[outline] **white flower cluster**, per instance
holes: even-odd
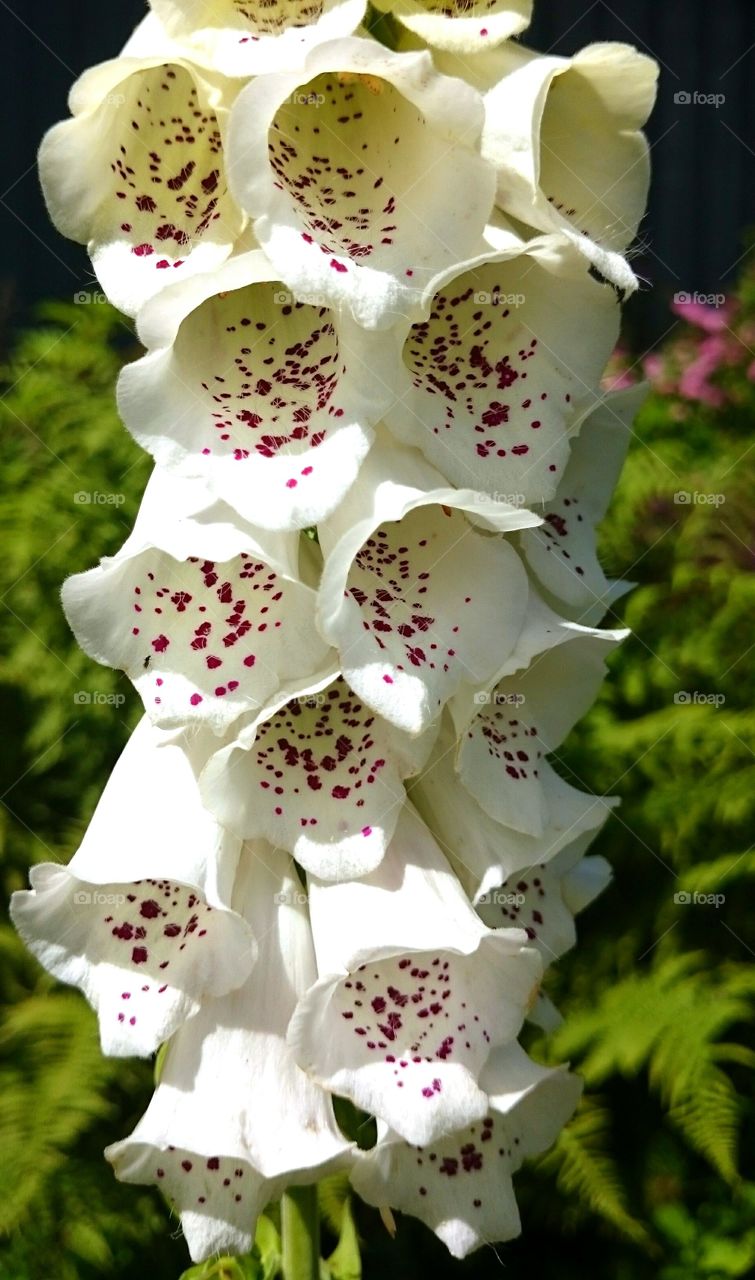
[[[257,1214],[286,1188],[346,1167],[361,1197],[422,1218],[457,1256],[520,1230],[511,1174],[552,1142],[578,1102],[578,1080],[534,1063],[516,1043],[525,1016],[549,1026],[557,1014],[538,990],[543,969],[574,942],[574,914],[607,883],[608,865],[584,852],[612,804],[568,786],[547,760],[594,698],[619,632],[594,629],[624,585],[605,581],[594,542],[625,449],[638,391],[602,396],[598,381],[618,334],[619,295],[636,285],[624,255],[644,210],[649,162],[641,130],[654,97],[655,65],[626,45],[596,44],[571,59],[539,56],[512,40],[529,22],[529,0],[379,0],[380,14],[360,0],[152,0],[152,11],[117,59],[87,71],[72,91],[72,117],[46,136],[39,163],[50,212],[61,232],[86,244],[103,289],[136,323],[147,353],[124,371],[118,393],[123,422],[156,462],[133,532],[117,555],[65,583],[63,602],[76,637],[91,657],[130,675],[146,711],[113,773],[82,844],[69,866],[40,865],[12,908],[18,929],[50,972],[80,987],[98,1012],[104,1053],[148,1055],[169,1040],[155,1097],[133,1134],[106,1152],[121,1180],[157,1184],[177,1207],[193,1259],[250,1248]],[[377,1118],[377,1145],[361,1151],[337,1127],[334,1095]]]

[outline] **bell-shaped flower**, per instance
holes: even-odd
[[[658,71],[656,62],[627,44],[593,43],[570,58],[542,56],[511,42],[488,56],[485,73],[494,65],[500,77],[485,96],[484,155],[495,165],[498,176],[497,202],[503,210],[531,227],[565,234],[601,275],[621,290],[632,291],[637,283],[633,272],[622,255],[635,236],[646,205],[650,170],[648,145],[641,131],[653,107]]]
[[[462,82],[439,75],[428,52],[394,53],[370,40],[347,38],[316,47],[300,71],[261,76],[243,89],[234,106],[229,131],[229,177],[237,200],[254,221],[254,231],[276,270],[300,299],[334,307],[349,306],[357,321],[369,329],[387,327],[416,310],[421,290],[436,272],[477,252],[494,201],[494,168],[480,157],[479,143],[484,111],[478,93]]]
[[[372,875],[350,882],[326,883],[310,878],[310,914],[320,979],[301,1000],[291,1022],[288,1039],[300,1064],[318,1083],[382,1119],[409,1142],[428,1142],[484,1117],[488,1101],[478,1079],[492,1049],[515,1038],[539,977],[539,958],[525,947],[521,930],[490,931],[482,927],[458,881],[417,815],[406,805],[384,860]]]
[[[375,7],[392,15],[409,31],[435,48],[469,54],[495,46],[513,36],[520,34],[531,22],[533,0],[375,0]]]
[[[543,509],[544,522],[535,529],[526,531],[520,538],[521,551],[531,571],[557,609],[591,625],[599,621],[613,602],[628,589],[629,584],[608,581],[598,561],[595,528],[604,516],[620,473],[630,440],[632,422],[647,394],[647,384],[639,384],[601,397],[591,406],[571,447],[571,457],[555,495]]]
[[[379,864],[392,837],[405,799],[404,778],[419,771],[432,747],[434,731],[413,739],[379,717],[354,694],[343,679],[330,676],[291,699],[277,702],[241,727],[232,742],[210,758],[199,781],[205,803],[220,821],[243,838],[264,837],[276,847],[290,851],[302,867],[322,879],[348,879],[368,874]]]
[[[549,822],[547,795],[542,784],[555,770],[545,757],[562,743],[574,725],[593,703],[606,674],[605,657],[627,636],[627,631],[602,631],[581,627],[556,616],[531,592],[529,612],[514,652],[506,659],[493,689],[472,695],[466,691],[451,700],[450,709],[459,739],[456,766],[461,782],[489,816],[502,825],[534,837],[541,837]]]
[[[477,901],[521,869],[549,861],[568,844],[584,834],[590,840],[603,825],[616,801],[610,798],[587,794],[568,784],[551,768],[541,772],[543,827],[541,834],[537,836],[502,825],[488,813],[462,782],[454,764],[458,740],[447,712],[441,731],[429,761],[409,790],[410,799],[418,810],[452,866],[469,897]]]
[[[69,99],[73,118],[53,126],[43,141],[39,157],[40,176],[50,215],[59,232],[87,246],[96,274],[112,303],[134,316],[143,302],[173,279],[216,268],[229,255],[246,221],[227,190],[223,138],[229,106],[236,88],[200,72],[187,61],[161,49],[150,55],[117,58],[86,71],[73,88]]]
[[[314,1182],[348,1159],[351,1149],[337,1128],[330,1099],[296,1065],[285,1040],[286,1026],[298,998],[315,979],[315,965],[303,891],[289,860],[263,845],[245,846],[233,903],[261,944],[254,976],[225,998],[205,1002],[200,1011],[170,1042],[162,1067],[158,1086],[146,1113],[130,1136],[105,1151],[120,1181],[156,1184],[175,1206],[193,1259],[198,1262],[217,1252],[243,1253],[251,1249],[257,1216],[290,1185]]]
[[[232,77],[247,77],[294,69],[300,66],[311,49],[324,41],[353,33],[362,21],[367,0],[243,0],[150,0],[153,11],[158,15],[170,36],[199,64]]]
[[[421,733],[436,717],[444,702],[464,683],[481,683],[495,672],[516,643],[526,607],[527,585],[521,562],[505,539],[489,535],[490,529],[502,532],[531,527],[537,519],[522,507],[492,500],[486,493],[445,487],[442,477],[412,450],[380,443],[370,453],[354,486],[336,512],[318,528],[325,562],[318,599],[318,622],[323,636],[338,649],[344,678],[361,698],[392,723],[412,734]],[[474,528],[465,512],[478,524]]]
[[[540,952],[544,969],[569,950],[576,942],[575,916],[599,895],[608,885],[612,875],[610,865],[602,856],[584,856],[589,838],[578,840],[564,848],[550,861],[523,869],[478,900],[477,908],[482,919],[490,928],[523,927],[531,944]]]
[[[202,806],[193,770],[201,765],[204,746],[196,737],[191,743],[155,729],[145,717],[132,735],[107,784],[82,843],[67,867],[46,863],[31,869],[32,890],[14,893],[10,910],[16,927],[33,954],[59,980],[80,987],[98,1013],[103,1051],[113,1056],[149,1055],[198,1009],[203,998],[222,995],[245,981],[254,962],[256,947],[247,923],[228,909],[241,843],[213,819]]]
[[[419,449],[451,483],[515,502],[543,502],[553,495],[569,458],[569,430],[576,412],[598,382],[619,334],[619,313],[612,292],[588,276],[582,257],[563,236],[544,236],[525,244],[513,233],[491,225],[490,234],[499,250],[460,265],[432,281],[426,296],[429,315],[413,325],[405,339],[398,395],[385,420],[396,436]]]
[[[575,1110],[581,1093],[581,1081],[563,1069],[548,1069],[530,1059],[516,1043],[493,1052],[480,1080],[489,1095],[489,1110],[480,1121],[431,1143],[411,1146],[381,1126],[377,1146],[359,1156],[350,1175],[355,1190],[368,1203],[381,1208],[389,1206],[420,1219],[440,1238],[454,1257],[462,1258],[481,1245],[510,1240],[522,1231],[512,1180],[525,1159],[541,1154],[550,1147]]]
[[[201,485],[156,471],[151,478],[133,532],[116,556],[103,559],[99,567],[67,579],[62,594],[65,613],[81,647],[98,662],[124,670],[135,685],[153,722],[164,728],[206,723],[219,735],[243,712],[256,710],[287,685],[298,684],[307,673],[313,676],[328,665],[328,648],[314,628],[315,592],[299,580],[296,562],[298,534],[266,534],[247,525],[222,503],[211,503]]]
[[[398,355],[392,334],[369,334],[346,316],[296,300],[277,278],[264,254],[259,250],[234,256],[214,273],[199,275],[162,291],[139,313],[139,334],[149,354],[123,369],[119,386],[120,412],[128,428],[159,465],[184,476],[203,477],[214,493],[259,527],[277,529],[303,528],[317,523],[337,505],[353,481],[372,440],[372,429],[392,397]]]

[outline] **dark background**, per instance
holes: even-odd
[[[734,279],[743,251],[742,229],[755,222],[752,197],[754,148],[755,4],[750,0],[623,0],[541,0],[525,41],[538,49],[570,54],[592,40],[625,40],[654,55],[662,69],[659,98],[649,129],[659,180],[654,184],[635,268],[653,289],[633,300],[629,314],[630,326],[644,345],[660,339],[668,326],[667,301],[676,291],[719,293]],[[0,314],[14,323],[25,317],[22,309],[47,296],[69,297],[92,280],[88,261],[82,248],[63,240],[50,225],[39,192],[35,168],[35,148],[47,127],[66,114],[66,96],[72,81],[88,66],[114,55],[145,10],[144,0],[119,0],[113,5],[97,0],[52,0],[28,9],[22,0],[0,0],[0,34],[6,69],[0,81],[0,105],[4,150],[0,180]],[[676,92],[724,93],[723,106],[676,104]]]

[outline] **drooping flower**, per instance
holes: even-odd
[[[368,874],[380,863],[394,832],[405,798],[403,779],[419,771],[432,747],[434,730],[415,740],[388,723],[357,698],[343,679],[329,677],[291,699],[272,706],[241,728],[232,743],[214,754],[202,772],[201,785],[205,803],[221,822],[243,838],[262,837],[293,854],[302,867],[322,879],[347,879]]]
[[[408,806],[403,809],[393,840],[379,868],[367,877],[337,884],[310,879],[310,911],[319,980],[301,999],[290,1024],[289,1041],[300,1065],[317,1081],[369,1113],[376,1114],[407,1141],[426,1143],[484,1117],[488,1101],[478,1077],[493,1048],[515,1039],[540,974],[537,956],[523,945],[526,936],[519,930],[490,931],[482,927],[457,879],[417,815]]]
[[[315,979],[314,959],[301,886],[288,859],[261,844],[245,847],[233,903],[261,944],[254,974],[224,998],[205,1001],[200,1012],[170,1042],[151,1104],[131,1136],[108,1147],[106,1154],[121,1181],[156,1184],[175,1205],[193,1260],[200,1261],[219,1251],[244,1253],[251,1248],[257,1215],[288,1186],[317,1180],[348,1159],[351,1148],[337,1128],[330,1098],[297,1067],[285,1040],[286,1026],[297,999]]]
[[[118,401],[126,425],[159,465],[183,475],[204,477],[213,492],[257,526],[275,529],[303,528],[318,522],[336,506],[353,481],[372,440],[372,429],[391,399],[398,356],[392,335],[368,334],[345,315],[298,301],[282,285],[262,252],[256,251],[232,257],[223,267],[162,291],[140,314],[139,333],[150,353],[122,371]]]
[[[540,838],[549,821],[544,781],[555,772],[546,757],[562,743],[576,722],[591,706],[606,675],[605,658],[628,633],[624,631],[602,631],[581,627],[557,617],[531,593],[529,613],[514,653],[507,660],[492,691],[471,697],[466,691],[452,700],[449,705],[459,739],[456,766],[461,782],[489,815],[504,826]]]
[[[323,41],[352,34],[359,25],[365,12],[366,0],[149,0],[170,36],[199,64],[232,77],[246,77],[293,69],[300,66],[309,51]]]
[[[372,450],[347,498],[319,530],[325,562],[318,600],[318,620],[323,636],[338,650],[343,674],[357,694],[390,722],[414,735],[425,730],[445,702],[464,682],[482,684],[516,643],[526,605],[526,577],[516,554],[504,538],[490,536],[481,530],[508,531],[532,526],[536,520],[527,510],[471,490],[456,490],[444,485],[443,478],[417,455],[383,443]],[[475,529],[466,513],[479,524]]]
[[[201,487],[156,471],[148,486],[134,530],[116,556],[104,559],[98,567],[68,579],[63,588],[63,604],[70,624],[82,648],[97,661],[126,671],[154,723],[166,728],[205,723],[220,735],[243,712],[258,709],[285,687],[294,691],[308,673],[311,678],[329,666],[328,648],[314,627],[315,593],[297,577],[298,535],[253,530],[221,503],[212,504]]]
[[[520,34],[530,23],[532,12],[532,0],[375,0],[377,8],[391,14],[409,31],[435,48],[458,51],[467,54],[495,46],[510,37]]]
[[[521,1224],[511,1179],[525,1159],[547,1151],[576,1108],[581,1090],[581,1081],[563,1069],[546,1069],[529,1058],[517,1044],[495,1049],[482,1073],[481,1083],[490,1098],[487,1113],[473,1124],[430,1143],[410,1145],[381,1125],[377,1146],[359,1156],[350,1175],[355,1190],[368,1203],[378,1207],[390,1206],[420,1219],[440,1238],[454,1257],[461,1258],[482,1245],[509,1240],[521,1233]]]
[[[202,745],[156,731],[145,717],[132,735],[107,784],[80,848],[66,868],[48,862],[31,869],[32,890],[14,893],[10,911],[17,929],[39,961],[59,980],[80,987],[98,1013],[103,1052],[113,1055],[150,1055],[210,996],[220,996],[245,981],[255,960],[256,944],[247,923],[229,907],[241,843],[212,819],[202,805],[193,769],[201,763]]]
[[[478,149],[484,109],[477,93],[463,82],[438,75],[428,53],[392,53],[371,41],[350,37],[319,46],[308,57],[302,70],[256,78],[240,94],[233,109],[229,139],[229,177],[237,200],[254,221],[254,231],[279,275],[299,297],[336,308],[347,305],[358,322],[369,329],[388,327],[416,309],[419,294],[433,274],[476,252],[493,205],[494,173]]]
[[[44,138],[39,157],[40,175],[49,213],[59,232],[87,246],[95,272],[110,300],[128,315],[135,315],[144,301],[177,277],[217,268],[231,252],[246,222],[227,189],[223,138],[230,103],[236,91],[229,83],[200,72],[187,61],[159,50],[153,55],[116,58],[86,71],[70,92],[71,119],[55,125]]]
[[[524,243],[519,237],[490,226],[500,251],[459,265],[431,282],[425,298],[430,315],[413,325],[404,344],[400,391],[385,420],[396,436],[420,450],[451,483],[520,502],[542,502],[553,496],[569,457],[569,431],[576,413],[592,393],[619,334],[619,314],[612,293],[588,277],[582,258],[563,237],[547,236]]]
[[[646,205],[650,169],[648,145],[642,131],[654,103],[658,70],[656,62],[629,45],[616,42],[593,43],[570,58],[541,55],[512,41],[478,55],[437,54],[438,68],[448,75],[463,75],[484,95],[485,115],[482,150],[497,170],[497,206],[529,227],[564,235],[599,273],[623,292],[635,290],[637,279],[623,255],[635,236]]]
[[[628,589],[628,583],[608,581],[598,560],[595,527],[604,516],[628,448],[632,421],[647,394],[647,383],[599,397],[583,420],[579,433],[572,443],[570,460],[554,498],[544,506],[544,524],[520,534],[520,546],[528,566],[556,609],[588,625],[598,623],[613,602]]]
[[[457,695],[449,704],[449,713],[427,765],[410,789],[411,797],[449,859],[471,899],[477,901],[528,866],[547,863],[580,836],[594,837],[616,801],[583,793],[562,779],[545,757],[560,744],[594,698],[605,673],[604,658],[627,633],[586,629],[558,617],[531,591],[527,614],[517,645],[496,678],[493,690]]]
[[[545,815],[542,833],[538,837],[502,825],[487,813],[460,780],[454,766],[456,740],[451,721],[447,716],[430,759],[417,781],[410,785],[409,795],[449,861],[469,897],[476,899],[494,889],[519,870],[549,860],[578,836],[594,837],[605,822],[614,801],[580,791],[566,782],[552,769],[541,778]]]
[[[576,931],[574,917],[599,895],[611,881],[611,868],[602,856],[585,856],[585,840],[577,840],[559,852],[548,862],[521,869],[495,889],[488,892],[478,901],[477,908],[482,919],[490,928],[523,927],[531,943],[540,953],[545,969],[576,943]]]

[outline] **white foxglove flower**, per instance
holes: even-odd
[[[539,977],[538,957],[523,946],[524,936],[520,930],[492,931],[483,928],[446,861],[418,817],[406,806],[381,867],[363,879],[335,884],[310,879],[310,909],[319,980],[301,1000],[290,1024],[289,1041],[301,1066],[322,1085],[381,1118],[407,1141],[426,1143],[485,1116],[488,1101],[478,1077],[492,1049],[515,1038]]]
[[[181,475],[204,477],[214,493],[259,527],[277,529],[303,528],[318,522],[337,505],[353,481],[373,438],[372,428],[391,399],[398,356],[393,336],[369,334],[344,315],[300,302],[281,284],[261,250],[232,257],[223,267],[162,291],[140,312],[139,333],[150,354],[123,369],[119,387],[119,407],[127,427],[158,464]]]
[[[322,879],[348,879],[368,874],[379,864],[393,835],[405,797],[403,779],[419,771],[433,745],[433,730],[415,740],[380,718],[351,691],[344,680],[328,678],[295,697],[268,708],[249,723],[244,723],[233,742],[211,757],[200,779],[204,801],[219,820],[243,838],[261,837],[290,852],[305,869]]]
[[[466,693],[451,700],[450,709],[459,739],[456,766],[461,782],[489,815],[502,825],[534,837],[541,837],[550,819],[543,783],[556,772],[545,757],[563,742],[572,728],[593,703],[606,674],[605,657],[627,636],[627,631],[603,631],[580,627],[557,617],[531,594],[530,611],[516,648],[503,667],[504,673],[491,692],[470,696]]]
[[[362,1199],[377,1207],[389,1206],[420,1219],[440,1238],[454,1257],[461,1258],[482,1245],[508,1240],[520,1234],[521,1225],[511,1178],[525,1159],[542,1153],[550,1147],[576,1108],[581,1092],[581,1081],[563,1069],[548,1069],[532,1061],[516,1044],[493,1051],[480,1079],[489,1096],[489,1109],[482,1119],[461,1131],[419,1146],[404,1143],[382,1126],[377,1146],[359,1156],[350,1175],[353,1186]]]
[[[315,965],[303,894],[290,861],[262,845],[245,847],[233,904],[260,941],[259,961],[251,978],[223,999],[205,1001],[199,1014],[178,1033],[168,1048],[158,1086],[149,1108],[130,1137],[109,1147],[106,1154],[122,1182],[155,1183],[175,1205],[193,1259],[197,1262],[217,1252],[246,1252],[253,1242],[256,1216],[289,1185],[315,1181],[348,1158],[351,1149],[337,1128],[330,1100],[296,1065],[285,1041],[286,1027],[298,996],[315,980]]]
[[[31,869],[32,890],[14,893],[11,910],[17,929],[37,958],[57,979],[80,987],[98,1013],[103,1051],[111,1055],[150,1055],[210,996],[219,996],[241,984],[250,972],[257,951],[249,926],[229,908],[241,843],[217,824],[202,806],[186,742],[160,733],[145,718],[135,731],[113,771],[81,845],[67,868],[47,863]],[[201,760],[201,743],[190,746],[196,768]]]
[[[622,255],[634,238],[646,205],[650,169],[648,145],[641,131],[653,107],[658,70],[656,62],[630,46],[618,43],[594,43],[570,58],[543,56],[509,43],[488,57],[486,71],[494,65],[500,78],[486,94],[483,153],[495,165],[498,176],[498,204],[507,213],[536,228],[566,235],[602,275],[627,292],[636,287],[636,277]],[[454,59],[448,69],[455,72]]]
[[[352,34],[362,21],[367,0],[242,0],[150,0],[153,9],[169,33],[199,65],[218,70],[228,76],[255,76],[294,69],[302,64],[307,53],[322,41]]]
[[[520,537],[521,550],[530,569],[556,607],[589,624],[598,622],[613,602],[627,589],[629,584],[608,582],[598,560],[595,527],[604,516],[618,478],[629,443],[632,422],[647,395],[647,385],[639,385],[606,395],[596,401],[585,417],[578,435],[572,442],[570,461],[553,499],[544,507],[544,523]]]
[[[201,487],[156,471],[150,482],[132,534],[116,556],[103,559],[99,567],[67,579],[62,594],[66,616],[82,648],[97,661],[127,672],[154,723],[165,728],[204,723],[220,735],[244,711],[256,710],[285,687],[296,688],[307,671],[312,676],[328,665],[328,648],[314,628],[315,593],[297,578],[298,535],[255,531],[221,503],[212,504]],[[196,502],[201,509],[186,512]]]
[[[567,845],[583,834],[591,840],[605,822],[616,800],[584,793],[568,784],[552,769],[544,770],[540,779],[543,819],[542,833],[537,836],[502,825],[485,810],[462,782],[454,766],[457,739],[448,716],[428,763],[410,789],[410,797],[447,857],[469,897],[475,901],[497,887],[520,869],[548,861]]]
[[[406,336],[398,395],[385,420],[396,436],[419,449],[450,482],[513,501],[543,502],[553,495],[569,458],[569,429],[577,411],[599,379],[618,337],[620,315],[613,294],[588,276],[583,259],[563,236],[546,236],[525,244],[517,236],[491,226],[490,232],[501,249],[484,258],[458,265],[431,282],[426,297],[428,316],[415,324]]]
[[[585,841],[578,840],[561,851],[549,862],[522,869],[486,895],[476,904],[481,918],[490,928],[523,927],[531,943],[540,953],[545,969],[576,943],[575,916],[599,895],[609,884],[612,873],[608,862],[601,856],[584,856]]]
[[[300,71],[257,78],[242,91],[232,113],[229,137],[229,176],[237,201],[254,220],[255,233],[279,274],[300,298],[336,308],[347,305],[359,323],[370,329],[389,326],[417,309],[419,294],[433,274],[478,251],[483,229],[493,207],[494,172],[478,151],[484,111],[478,93],[462,82],[438,75],[428,53],[392,53],[369,39],[348,38],[318,46]]]
[[[230,253],[246,222],[229,194],[226,181],[223,134],[234,89],[197,71],[188,61],[158,51],[150,56],[117,58],[88,70],[71,90],[70,105],[73,118],[53,126],[43,141],[39,157],[40,175],[50,215],[59,232],[88,246],[94,269],[111,302],[133,316],[145,300],[177,277],[217,267]]]
[[[409,31],[435,48],[458,51],[467,54],[494,46],[523,31],[531,21],[533,0],[375,0],[376,8],[391,14]]]
[[[344,677],[359,696],[389,721],[412,734],[420,733],[434,720],[443,704],[463,683],[480,684],[497,669],[516,643],[526,607],[527,585],[521,562],[505,539],[484,534],[466,519],[467,512],[482,528],[504,532],[533,526],[537,519],[521,507],[491,500],[487,494],[444,486],[443,478],[412,451],[380,444],[373,449],[343,504],[318,528],[325,561],[318,601],[318,621],[323,636],[338,650]]]

